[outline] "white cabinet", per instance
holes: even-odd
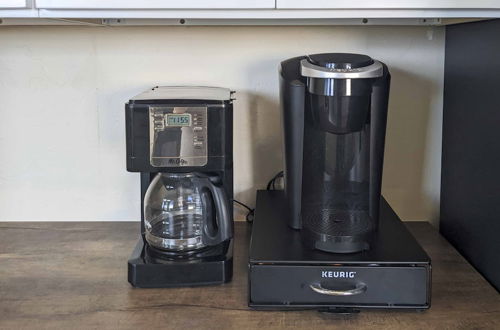
[[[36,7],[42,9],[98,9],[100,10],[113,9],[117,10],[124,9],[128,10],[133,9],[139,10],[144,9],[266,9],[275,8],[275,0],[185,0],[36,0]]]
[[[34,10],[33,7],[34,0],[0,0],[0,24],[5,25],[9,25],[4,18],[11,18],[15,19],[20,18],[22,19],[27,18],[38,18],[38,12],[35,8]]]
[[[0,9],[19,9],[28,8],[28,0],[0,0]]]
[[[371,0],[276,0],[276,8],[281,9],[424,9],[500,9],[500,0],[381,0],[377,1]]]
[[[439,18],[500,18],[500,0],[296,0],[0,0],[0,19],[9,18],[36,18],[65,20],[80,19],[115,20],[121,24],[145,24],[149,25],[164,24],[260,24],[286,25],[301,24],[397,24],[402,25],[428,23],[430,18],[439,22]],[[32,20],[29,24],[37,24]]]

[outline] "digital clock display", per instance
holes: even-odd
[[[192,126],[191,125],[191,114],[166,114],[165,121],[165,126],[174,127]]]

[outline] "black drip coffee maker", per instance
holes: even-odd
[[[141,172],[141,188],[142,214],[140,239],[128,263],[128,280],[135,287],[167,287],[217,284],[229,281],[232,276],[232,249],[233,223],[231,202],[233,190],[232,147],[232,103],[231,92],[227,89],[203,87],[156,87],[133,98],[126,106],[127,160],[127,171]]]
[[[249,305],[256,308],[314,308],[328,310],[362,308],[428,308],[430,301],[430,260],[381,195],[381,184],[390,78],[388,66],[365,55],[340,53],[296,57],[282,62],[280,69],[280,91],[284,140],[284,191],[258,191],[249,262]]]

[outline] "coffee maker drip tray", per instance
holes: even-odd
[[[128,262],[128,280],[134,287],[147,288],[185,287],[222,284],[228,282],[232,277],[232,266],[233,262],[232,249],[233,240],[228,240],[216,246],[186,253],[181,254],[177,253],[169,253],[149,247],[142,236],[141,236]]]
[[[315,248],[325,251],[335,253],[351,253],[370,249],[369,243],[375,229],[373,219],[370,218],[367,211],[356,211],[323,209],[318,209],[316,210],[309,210],[303,213],[303,234],[305,237],[304,244],[310,248]]]
[[[430,259],[406,228],[385,200],[381,200],[379,227],[371,239],[370,249],[355,253],[336,253],[326,252],[306,246],[303,241],[304,230],[295,230],[287,226],[285,197],[283,191],[258,191],[249,256],[249,306],[258,309],[318,309],[322,310],[371,308],[427,309],[430,305],[430,288],[431,270]],[[363,221],[349,220],[351,226],[359,226],[359,234],[370,228],[366,228]],[[332,227],[340,224],[329,222]],[[327,222],[322,222],[318,225],[324,226]]]
[[[341,211],[329,209],[318,209],[320,210],[310,212],[303,216],[303,222],[308,224],[308,228],[312,231],[320,233],[324,233],[330,236],[346,236],[363,235],[372,231],[373,229],[373,222],[369,217],[366,211]]]

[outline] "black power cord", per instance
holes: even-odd
[[[266,189],[269,190],[276,190],[275,184],[281,177],[282,179],[284,174],[283,171],[280,171],[268,182],[267,187]]]
[[[243,207],[248,210],[248,211],[246,215],[246,220],[248,223],[252,223],[253,222],[254,214],[255,209],[253,209],[247,205],[237,200],[234,200],[233,198],[233,202]]]
[[[237,200],[233,199],[233,202],[241,206],[247,210],[248,211],[246,215],[246,220],[248,223],[252,223],[254,218],[255,209],[250,207],[247,205]],[[280,171],[268,182],[266,190],[276,190],[276,181],[277,181],[281,178],[283,178],[283,171]]]

